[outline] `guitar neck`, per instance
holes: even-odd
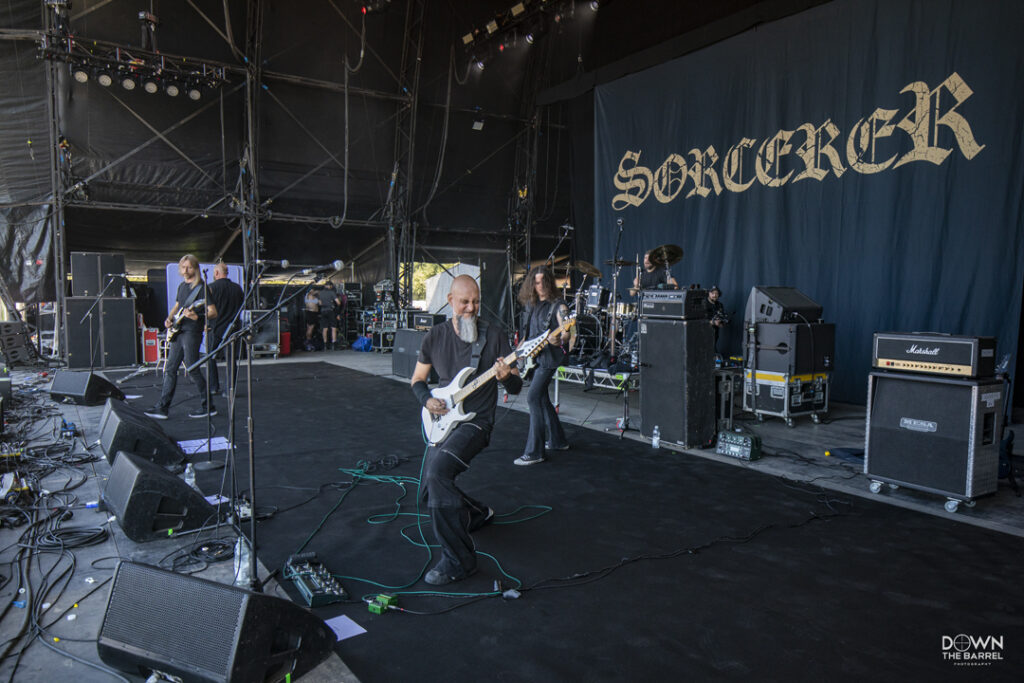
[[[475,391],[495,377],[496,372],[493,366],[480,375],[453,395],[452,399],[454,403],[460,403]],[[514,351],[502,359],[505,363],[510,365],[517,360],[517,353]]]

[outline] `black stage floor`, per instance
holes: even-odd
[[[497,522],[477,532],[480,573],[437,592],[420,579],[433,562],[421,543],[415,499],[422,452],[418,407],[406,385],[322,363],[257,367],[254,387],[257,508],[273,515],[258,524],[258,558],[271,571],[279,570],[291,553],[314,550],[356,599],[385,591],[399,594],[399,606],[409,611],[373,615],[361,601],[315,609],[324,619],[346,614],[368,632],[338,643],[337,653],[362,681],[426,681],[711,680],[737,678],[816,680],[943,680],[953,677],[1019,681],[1024,655],[1024,587],[1018,575],[1022,551],[1019,538],[824,489],[571,426],[566,429],[574,447],[542,465],[524,468],[512,465],[525,440],[527,416],[501,407],[491,445],[459,480],[460,486],[498,511]],[[988,650],[993,660],[962,665],[946,658],[960,650],[945,647],[958,635],[1003,638],[1003,647]],[[186,405],[175,406],[166,430],[179,439],[205,437],[205,421],[185,418]],[[152,403],[158,391],[151,377],[128,381],[123,388]],[[208,495],[221,487],[222,472],[200,472],[199,485]],[[239,486],[246,489],[245,438],[240,438]],[[222,414],[213,420],[218,434],[224,433],[227,420]],[[519,597],[500,597],[499,589],[519,588]],[[193,387],[179,384],[180,397]]]

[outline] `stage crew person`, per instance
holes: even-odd
[[[211,323],[206,346],[208,352],[218,347],[225,336],[238,328],[236,318],[243,305],[244,293],[240,285],[228,279],[228,266],[222,260],[214,266],[214,282],[209,285],[208,294],[211,304],[216,308],[217,316]],[[208,379],[211,395],[221,394],[218,370],[215,358],[211,357],[208,364]],[[228,370],[231,374],[227,383],[228,387],[233,386],[237,374],[238,350],[233,353],[233,366]]]
[[[439,444],[428,448],[424,457],[420,487],[420,501],[426,504],[442,558],[424,577],[428,584],[442,585],[468,577],[476,571],[477,559],[471,533],[488,522],[493,515],[493,510],[465,494],[455,484],[456,476],[467,470],[472,459],[488,444],[493,426],[497,400],[497,383],[492,380],[465,398],[464,411],[477,413],[473,419],[457,423]],[[518,394],[523,384],[517,369],[504,363],[503,358],[511,352],[505,332],[496,324],[488,324],[478,319],[480,300],[479,288],[474,279],[461,274],[453,280],[447,299],[453,313],[451,321],[435,325],[423,339],[411,383],[413,391],[420,403],[431,413],[441,415],[448,412],[444,400],[431,397],[427,382],[432,367],[437,371],[441,385],[446,387],[461,369],[473,365],[473,356],[478,354],[477,368],[485,371],[493,366],[496,378],[510,394]]]
[[[204,301],[203,291],[204,287],[199,275],[199,262],[195,256],[187,253],[178,263],[179,272],[184,280],[178,287],[176,301],[164,323],[170,335],[177,319],[178,332],[170,343],[164,371],[164,377],[161,398],[155,407],[144,414],[156,419],[166,419],[176,389],[178,368],[183,360],[187,368],[199,359],[199,348],[202,340],[204,323],[204,307],[206,318],[211,320],[217,318],[217,308],[209,301]],[[212,401],[207,405],[207,386],[201,369],[188,374],[199,391],[201,406],[189,412],[190,417],[202,418],[217,413]]]
[[[651,252],[649,251],[644,254],[643,265],[644,269],[637,278],[634,278],[632,290],[634,294],[637,290],[653,289],[678,289],[677,281],[672,277],[664,266],[658,266],[651,262],[650,258]]]
[[[563,345],[568,344],[570,336],[568,330],[554,335],[568,315],[568,306],[558,297],[553,276],[547,267],[534,267],[524,281],[519,293],[519,301],[524,306],[520,327],[523,339],[531,339],[545,332],[552,332],[548,346],[543,349],[535,360],[537,366],[533,373],[527,397],[530,417],[529,433],[523,454],[514,460],[514,464],[525,466],[545,461],[545,450],[568,450],[569,444],[555,409],[549,397],[548,388],[557,369],[564,361]]]
[[[341,302],[332,281],[327,281],[319,293],[320,303],[320,317],[324,346],[324,350],[335,350],[337,345],[338,327],[338,312],[341,307]],[[328,338],[329,332],[331,337],[330,345],[328,348]]]
[[[721,291],[717,286],[713,286],[708,291],[707,299],[705,305],[707,316],[714,329],[715,341],[715,349],[716,353],[721,328],[729,322],[723,303],[720,299]]]

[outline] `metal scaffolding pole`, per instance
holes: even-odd
[[[256,261],[262,241],[260,234],[259,160],[258,156],[259,138],[259,96],[262,85],[262,43],[263,5],[261,0],[250,0],[248,4],[245,53],[246,59],[246,94],[245,107],[246,147],[240,165],[239,207],[241,214],[243,265],[248,283],[256,279]],[[257,287],[252,287],[252,299],[249,304],[251,308],[258,308],[259,295]]]
[[[50,214],[50,223],[52,258],[54,266],[55,290],[55,333],[54,342],[59,350],[60,359],[63,363],[67,362],[66,326],[65,321],[68,258],[65,229],[64,180],[61,170],[62,152],[59,147],[62,126],[58,88],[60,84],[59,71],[61,66],[57,61],[47,60],[46,67],[47,104],[49,117],[49,140],[52,204]],[[49,35],[54,35],[64,20],[65,7],[53,6],[44,11],[44,30]]]

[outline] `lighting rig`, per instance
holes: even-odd
[[[203,92],[218,88],[226,82],[225,68],[181,57],[168,57],[156,51],[155,27],[160,23],[156,16],[148,12],[139,12],[139,19],[142,26],[143,43],[154,49],[130,48],[77,40],[63,20],[55,22],[57,30],[43,36],[40,46],[40,58],[69,63],[72,77],[76,82],[84,84],[91,80],[105,88],[116,84],[129,91],[139,89],[150,94],[162,92],[171,97],[183,95],[194,101],[201,99]],[[63,6],[50,5],[61,19]]]
[[[603,2],[597,0],[581,3],[574,0],[523,0],[496,15],[481,28],[474,28],[462,36],[461,41],[471,64],[481,71],[485,69],[488,60],[523,41],[528,45],[533,45],[553,25],[558,26],[564,21],[574,19],[578,4],[596,13]]]

